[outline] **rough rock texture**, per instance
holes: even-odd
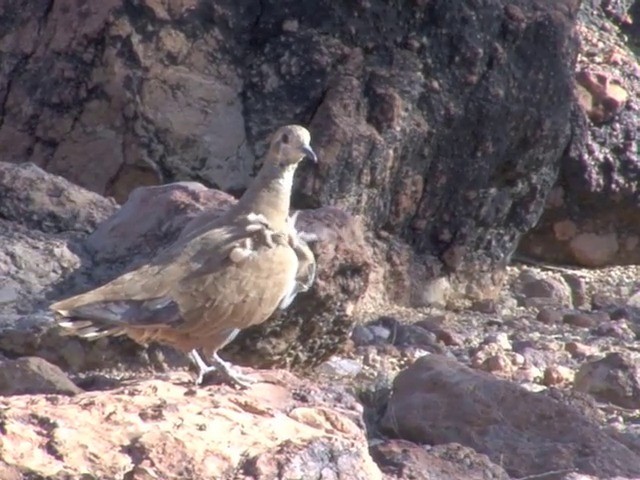
[[[640,217],[638,183],[640,176],[640,137],[638,126],[640,122],[640,67],[638,63],[637,46],[640,41],[640,5],[637,1],[624,0],[620,1],[582,1],[578,32],[581,39],[581,48],[576,68],[576,96],[579,102],[573,114],[573,141],[563,157],[559,180],[548,200],[543,215],[535,229],[527,234],[520,245],[520,252],[546,261],[595,267],[617,264],[637,264],[640,260]]]
[[[415,442],[435,445],[456,442],[485,454],[495,463],[503,466],[510,476],[519,477],[566,469],[597,476],[623,475],[632,477],[640,475],[640,454],[634,452],[583,415],[582,408],[564,404],[548,395],[532,393],[518,386],[485,373],[474,371],[452,359],[437,355],[424,356],[397,376],[382,424],[388,434]]]
[[[30,394],[67,394],[72,395],[82,392],[82,389],[76,386],[59,367],[53,365],[38,357],[23,357],[16,360],[7,359],[0,361],[0,395],[6,396]]]
[[[30,161],[92,190],[124,201],[135,186],[192,178],[229,192],[245,188],[265,147],[269,131],[291,120],[310,125],[320,160],[318,168],[303,168],[296,185],[296,206],[302,208],[335,205],[362,216],[368,225],[401,236],[420,252],[436,255],[447,271],[466,273],[453,291],[472,296],[492,296],[502,276],[485,275],[506,262],[520,235],[535,223],[557,173],[559,157],[569,143],[573,60],[577,49],[573,29],[578,1],[497,1],[470,4],[463,0],[443,0],[394,4],[382,0],[345,4],[328,1],[199,2],[195,0],[139,1],[110,0],[77,8],[72,1],[9,3],[0,38],[1,62],[0,159],[13,162]]]
[[[0,161],[0,219],[17,222],[28,228],[47,233],[65,233],[74,232],[91,233],[98,224],[117,211],[117,204],[97,194],[78,187],[61,177],[49,175],[44,171],[32,164],[15,165]]]
[[[612,403],[628,409],[640,409],[640,356],[616,352],[608,354],[606,357],[583,364],[576,374],[575,382],[575,389],[590,394],[599,401]]]
[[[0,440],[0,457],[8,470],[25,478],[84,478],[88,473],[92,478],[169,479],[224,479],[251,478],[255,480],[309,478],[343,478],[367,480],[382,479],[382,474],[369,455],[359,418],[361,409],[353,398],[338,389],[330,391],[299,380],[287,372],[276,371],[260,374],[260,382],[247,391],[239,393],[228,387],[192,388],[189,377],[175,373],[168,381],[156,380],[136,381],[114,390],[83,393],[71,398],[53,395],[28,395],[0,398],[2,429]]]
[[[374,459],[388,479],[434,480],[438,479],[497,480],[508,480],[509,476],[501,467],[492,463],[486,455],[481,455],[469,448],[455,444],[451,444],[433,447],[417,445],[413,443],[401,440],[390,440],[373,446],[371,452]]]

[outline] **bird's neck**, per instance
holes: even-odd
[[[257,176],[236,205],[239,211],[236,213],[243,214],[253,213],[264,215],[274,230],[285,230],[289,213],[291,193],[296,164],[280,166],[274,163],[264,165]]]

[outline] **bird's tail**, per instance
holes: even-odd
[[[115,314],[100,304],[92,304],[83,306],[68,310],[56,310],[55,305],[51,307],[56,313],[57,324],[63,328],[63,335],[74,335],[93,340],[109,336],[116,336],[125,334],[127,325]]]
[[[93,340],[108,336],[116,336],[126,334],[130,335],[137,330],[153,328],[162,328],[170,326],[181,318],[177,304],[166,297],[146,300],[123,300],[101,301],[80,305],[73,305],[67,300],[53,304],[50,308],[56,313],[57,323],[65,329],[65,334],[78,336]]]

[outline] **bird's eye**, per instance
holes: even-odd
[[[282,143],[287,144],[289,143],[289,137],[286,133],[282,135],[281,139]]]

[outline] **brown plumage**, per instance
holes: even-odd
[[[155,257],[152,261],[89,292],[55,303],[50,308],[64,319],[59,323],[75,334],[88,338],[98,338],[108,335],[126,335],[143,344],[154,341],[170,345],[189,354],[199,369],[198,384],[208,371],[216,369],[237,384],[244,385],[247,381],[231,371],[231,366],[217,357],[217,351],[233,339],[241,329],[265,321],[278,307],[285,308],[299,291],[306,290],[316,270],[313,255],[298,235],[289,216],[290,197],[294,171],[304,156],[316,157],[310,147],[310,134],[302,127],[293,125],[281,128],[274,134],[261,171],[239,201],[221,217],[195,230]],[[210,368],[204,363],[197,350],[201,350],[213,362]]]

